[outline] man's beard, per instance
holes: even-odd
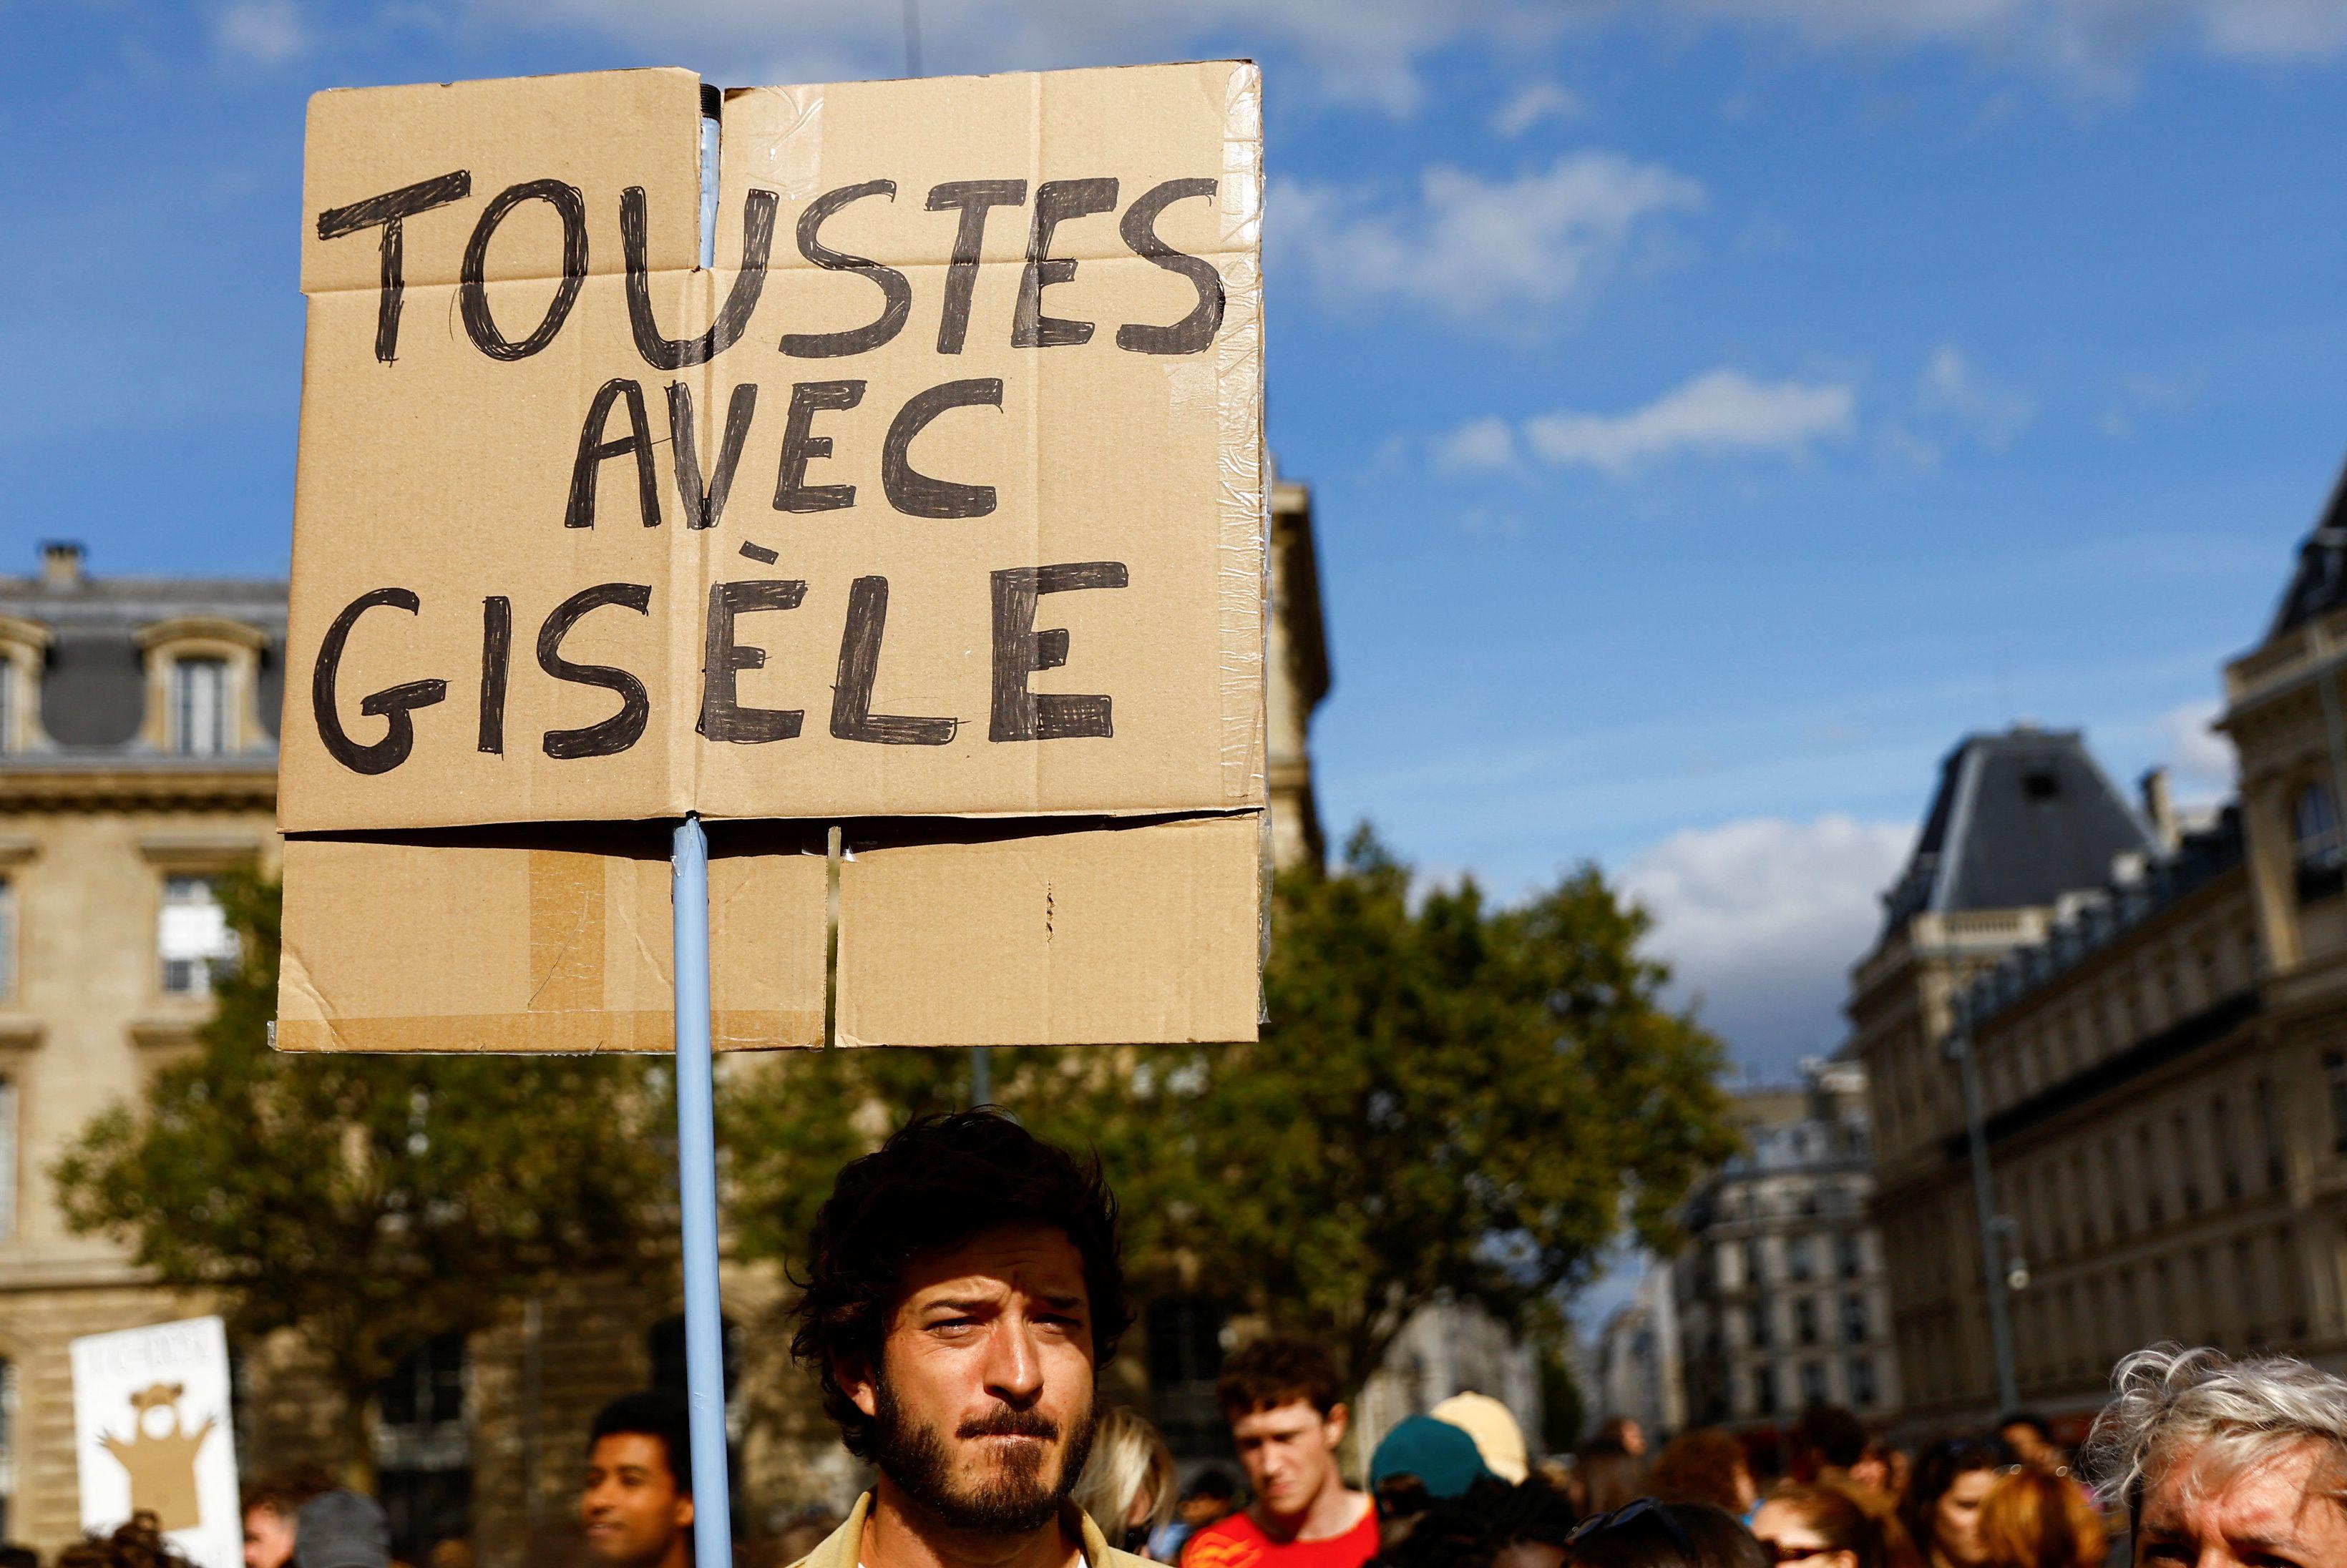
[[[1047,1485],[1042,1470],[1052,1455],[1049,1444],[1061,1436],[1061,1426],[1039,1411],[1005,1410],[960,1424],[955,1434],[960,1441],[1003,1435],[1033,1437],[1040,1442],[1010,1446],[992,1473],[968,1489],[957,1488],[948,1444],[936,1428],[909,1421],[883,1375],[876,1383],[872,1451],[876,1466],[928,1513],[949,1529],[981,1535],[1023,1535],[1040,1530],[1057,1517],[1082,1471],[1094,1439],[1096,1404],[1089,1399],[1061,1453],[1061,1466],[1054,1482]]]

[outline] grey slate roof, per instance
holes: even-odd
[[[261,656],[257,700],[262,725],[272,739],[277,736],[282,693],[282,662],[288,588],[282,580],[84,575],[69,585],[55,584],[39,575],[0,575],[0,613],[49,627],[55,636],[41,677],[41,716],[55,749],[10,757],[5,765],[13,768],[136,767],[147,759],[135,744],[145,713],[146,677],[138,636],[145,628],[165,620],[193,616],[217,616],[251,626],[268,639]],[[158,763],[185,762],[159,757]]]
[[[2347,605],[2347,471],[2342,471],[2313,530],[2301,545],[2298,564],[2278,607],[2268,641]]]
[[[2049,906],[2064,893],[2101,887],[2110,879],[2114,857],[2126,851],[2153,852],[2158,846],[2150,830],[2095,762],[2077,731],[2051,731],[2023,726],[2000,733],[1968,735],[1943,759],[1941,779],[1919,840],[1899,881],[1885,895],[1887,937],[1918,913]]]
[[[2044,941],[2014,949],[1966,988],[1966,1013],[1976,1025],[2016,1003],[2218,877],[2244,863],[2245,845],[2239,805],[2228,804],[2211,826],[2185,836],[2174,851],[2149,860],[2137,877],[2108,879],[2097,892],[2077,901],[2069,916],[2055,924]]]

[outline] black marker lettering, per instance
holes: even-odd
[[[854,580],[840,654],[830,726],[832,736],[841,739],[890,745],[946,745],[953,739],[958,726],[958,718],[871,714],[870,708],[887,614],[888,586],[886,576],[867,575]]]
[[[948,409],[967,406],[1001,407],[1003,382],[999,379],[978,379],[950,382],[922,392],[907,401],[892,423],[884,444],[882,468],[884,489],[892,506],[907,515],[934,518],[963,518],[987,515],[996,508],[997,495],[994,487],[946,481],[917,472],[911,467],[908,454],[911,443],[932,420]]]
[[[635,380],[621,378],[607,382],[596,393],[582,425],[565,514],[565,527],[586,528],[594,526],[597,486],[601,463],[612,458],[632,454],[635,460],[639,504],[644,527],[661,525],[656,470],[641,386]],[[612,405],[624,397],[630,433],[616,439],[604,439]]]
[[[856,272],[870,278],[881,290],[885,300],[879,317],[865,327],[813,334],[786,333],[779,342],[783,353],[805,358],[839,357],[869,351],[887,344],[900,331],[909,315],[913,290],[902,272],[870,260],[840,252],[822,244],[818,236],[821,225],[837,210],[854,201],[875,195],[886,195],[893,201],[897,187],[893,180],[878,179],[825,193],[809,204],[799,219],[795,234],[801,253],[810,261],[825,270]]]
[[[504,748],[504,723],[509,668],[512,622],[510,600],[503,596],[489,596],[483,600],[484,615],[481,687],[477,749],[484,753],[502,755]]]
[[[1094,329],[1091,322],[1044,316],[1041,312],[1041,290],[1073,279],[1078,265],[1074,259],[1051,257],[1049,253],[1056,226],[1063,220],[1112,209],[1117,202],[1118,182],[1113,177],[1045,182],[1038,188],[1027,253],[1014,319],[1012,346],[1025,348],[1081,344],[1089,341]]]
[[[742,261],[725,301],[710,327],[696,338],[671,341],[659,332],[650,292],[646,197],[641,187],[629,187],[621,194],[620,220],[626,271],[626,289],[630,325],[637,349],[649,365],[666,371],[702,364],[739,341],[764,289],[778,201],[775,192],[753,188],[748,192],[743,208],[743,247]]]
[[[1179,199],[1214,197],[1218,185],[1214,178],[1170,179],[1137,198],[1120,221],[1121,235],[1136,255],[1191,280],[1198,293],[1198,303],[1185,318],[1167,327],[1131,324],[1120,326],[1115,339],[1120,349],[1152,354],[1186,354],[1204,349],[1213,340],[1224,315],[1225,297],[1220,274],[1211,261],[1174,249],[1154,235],[1153,223],[1163,208]]]
[[[738,672],[764,667],[767,656],[764,647],[736,644],[733,628],[738,616],[757,611],[794,609],[802,602],[807,584],[794,580],[743,580],[712,585],[705,630],[703,697],[696,729],[712,741],[753,744],[795,738],[800,733],[805,710],[743,708],[738,702]]]
[[[958,209],[960,214],[946,280],[943,308],[938,340],[938,351],[944,355],[962,352],[989,210],[996,205],[1023,205],[1028,191],[1025,180],[997,180],[952,181],[933,187],[927,199],[927,211]]]
[[[588,242],[584,199],[578,188],[551,178],[514,184],[490,201],[478,220],[464,254],[461,268],[460,312],[468,336],[477,347],[493,359],[509,361],[529,357],[551,342],[567,319],[587,275]],[[545,200],[556,209],[563,228],[562,280],[539,324],[525,339],[513,342],[503,336],[493,320],[486,286],[486,256],[493,235],[511,209],[531,199]]]
[[[998,570],[991,575],[993,643],[990,741],[1023,741],[1077,737],[1111,737],[1112,698],[1104,694],[1033,694],[1027,684],[1030,673],[1064,667],[1070,640],[1065,628],[1033,630],[1039,595],[1074,590],[1126,587],[1129,571],[1122,562],[1091,562]]]
[[[541,743],[546,755],[558,760],[612,755],[625,751],[642,736],[650,713],[649,695],[641,680],[627,671],[611,667],[577,664],[561,657],[559,647],[571,626],[591,610],[606,606],[616,606],[648,614],[651,590],[648,584],[604,583],[579,592],[559,605],[541,626],[537,640],[537,659],[543,671],[558,679],[608,689],[620,696],[620,708],[608,719],[580,728],[546,731]]]
[[[818,411],[852,409],[861,402],[867,383],[861,380],[794,383],[787,416],[774,505],[778,510],[794,513],[812,513],[846,508],[853,504],[856,488],[852,484],[805,485],[804,480],[808,461],[832,456],[833,438],[810,434],[812,419]]]
[[[753,418],[759,388],[752,382],[736,386],[731,395],[714,471],[705,489],[702,482],[692,391],[688,384],[680,381],[667,386],[667,401],[671,427],[671,454],[676,483],[689,529],[704,529],[715,526],[721,519]]]
[[[470,192],[470,172],[459,169],[343,207],[321,212],[317,219],[318,238],[326,241],[380,225],[381,270],[375,356],[385,364],[394,361],[404,287],[404,219],[466,198]]]
[[[337,674],[350,635],[360,617],[369,609],[385,606],[414,614],[420,612],[420,599],[412,590],[392,587],[372,590],[352,602],[332,623],[322,642],[313,673],[312,691],[313,714],[323,746],[339,763],[362,775],[379,775],[398,766],[409,757],[415,741],[411,710],[444,701],[447,684],[440,678],[409,682],[372,694],[361,701],[360,714],[387,718],[386,733],[382,740],[365,746],[354,741],[342,726],[337,709]]]

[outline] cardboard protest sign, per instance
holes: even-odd
[[[221,1319],[208,1317],[74,1339],[69,1345],[81,1522],[84,1530],[110,1531],[138,1512],[151,1512],[170,1542],[200,1568],[238,1568],[242,1561],[242,1531],[231,1422],[228,1353]]]
[[[712,820],[712,998],[719,1046],[1035,1044],[1253,1038],[1261,945],[1265,584],[1256,71],[1231,63],[708,93],[691,72],[649,71],[323,93],[311,105],[302,264],[309,306],[280,801],[288,843],[281,1049],[665,1050],[671,1033],[665,844],[633,825],[696,812]]]
[[[702,87],[691,72],[652,71],[321,93],[311,107],[302,274],[309,304],[280,812],[292,832],[653,818],[1092,814],[1261,809],[1264,591],[1256,74],[1224,64],[733,91],[717,118],[715,267],[701,268]]]

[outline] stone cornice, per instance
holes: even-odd
[[[272,766],[238,769],[0,769],[0,812],[42,809],[51,810],[151,809],[244,809],[274,811],[277,796],[276,771]]]

